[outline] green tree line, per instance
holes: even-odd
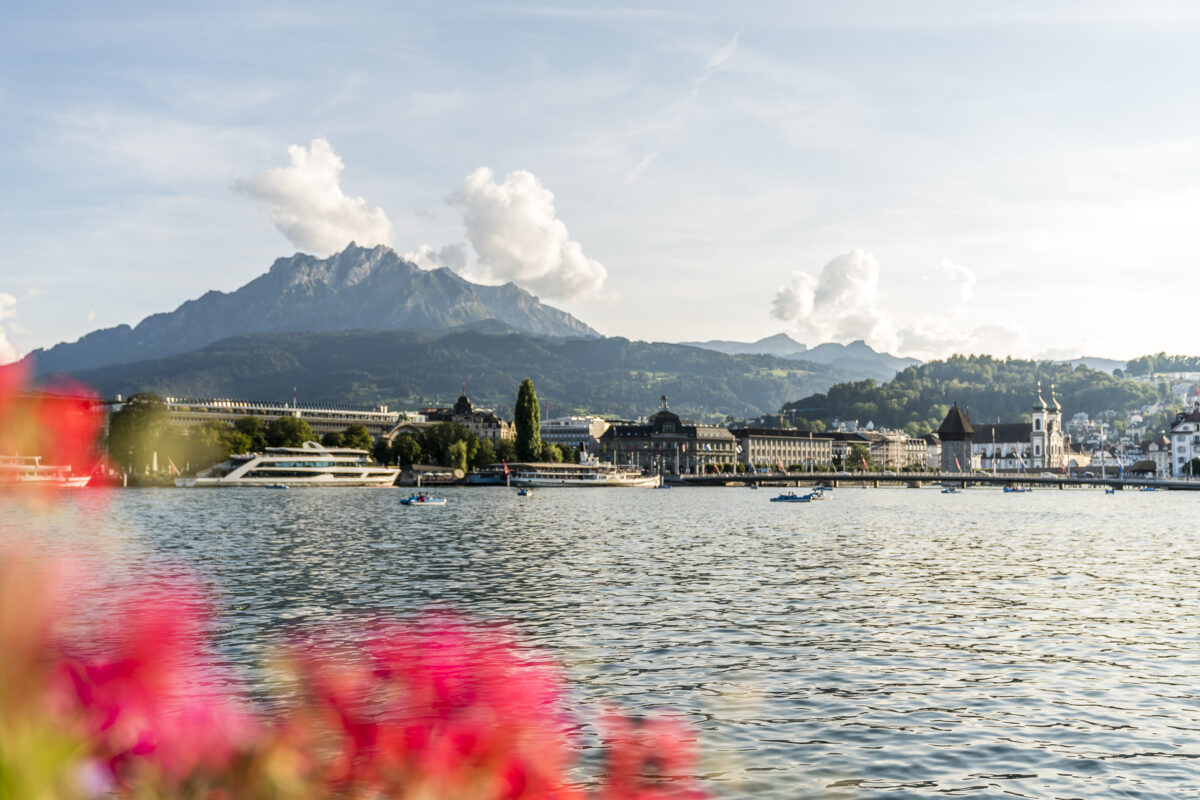
[[[1129,411],[1165,398],[1160,387],[1081,366],[1053,362],[956,355],[944,360],[908,367],[887,383],[878,384],[873,380],[839,383],[827,390],[783,405],[783,413],[808,420],[858,419],[862,424],[872,420],[877,427],[902,428],[912,436],[936,431],[954,401],[969,409],[973,422],[1011,421],[1028,418],[1039,380],[1042,386],[1042,395],[1049,403],[1051,383],[1067,416],[1082,411],[1093,417],[1106,410]]]

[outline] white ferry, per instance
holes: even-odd
[[[72,474],[71,466],[42,465],[38,456],[0,456],[0,486],[80,488],[86,486],[90,479],[90,475],[77,476]]]
[[[564,463],[518,463],[509,465],[511,485],[519,487],[637,487],[648,488],[660,486],[661,476],[644,474],[640,468],[635,466],[620,466],[609,463],[601,463],[593,457],[580,464]]]
[[[347,448],[328,448],[309,440],[300,448],[268,448],[262,453],[237,455],[200,473],[195,478],[177,478],[176,486],[187,488],[218,487],[392,487],[401,470],[372,463],[366,450]]]

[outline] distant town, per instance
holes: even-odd
[[[725,473],[816,472],[985,472],[995,474],[1055,473],[1091,477],[1123,476],[1166,479],[1200,475],[1200,373],[1148,377],[1168,389],[1167,398],[1125,414],[1115,410],[1093,415],[1063,407],[1054,385],[1037,386],[1021,419],[985,421],[971,418],[970,410],[954,404],[937,430],[921,435],[875,425],[872,420],[850,419],[810,422],[794,411],[707,425],[676,415],[665,395],[639,419],[612,419],[594,415],[545,416],[538,419],[540,445],[531,453],[516,452],[517,424],[506,412],[474,405],[465,389],[453,404],[409,410],[342,405],[271,402],[144,395],[108,400],[109,420],[120,420],[133,407],[154,406],[170,428],[157,432],[155,441],[114,445],[110,431],[109,451],[117,467],[141,476],[193,473],[234,452],[268,446],[296,446],[308,438],[329,447],[354,446],[369,450],[380,464],[395,464],[409,472],[447,468],[464,473],[525,457],[553,463],[575,463],[588,458],[662,475],[716,475]],[[140,418],[138,435],[146,435],[146,420]],[[209,444],[199,453],[195,444],[203,438]],[[1168,420],[1158,429],[1151,420]]]

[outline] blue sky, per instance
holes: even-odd
[[[807,343],[860,338],[894,352],[928,359],[955,351],[1052,357],[1194,351],[1187,296],[1197,296],[1200,181],[1199,8],[1189,4],[853,3],[679,4],[645,8],[432,3],[319,5],[9,4],[0,37],[0,358],[168,310],[210,289],[233,290],[296,250],[330,252],[351,238],[383,241],[427,266],[445,263],[476,280],[513,280],[609,334],[651,340],[754,339],[784,330]]]

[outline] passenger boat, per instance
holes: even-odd
[[[423,494],[419,494],[400,499],[401,505],[412,506],[444,506],[447,502],[445,498],[438,498]]]
[[[227,487],[288,488],[297,487],[386,487],[393,486],[400,473],[399,469],[374,464],[365,449],[325,447],[309,440],[300,448],[268,448],[262,453],[235,455],[191,478],[176,478],[175,485],[186,488]]]
[[[86,486],[90,479],[90,475],[76,476],[69,465],[41,465],[39,456],[0,456],[0,486],[29,488],[44,487],[78,488]]]
[[[609,463],[601,463],[594,456],[579,464],[565,463],[520,463],[508,465],[511,472],[511,485],[521,487],[640,487],[644,488],[657,487],[662,483],[658,474],[647,475],[637,466],[620,466]]]

